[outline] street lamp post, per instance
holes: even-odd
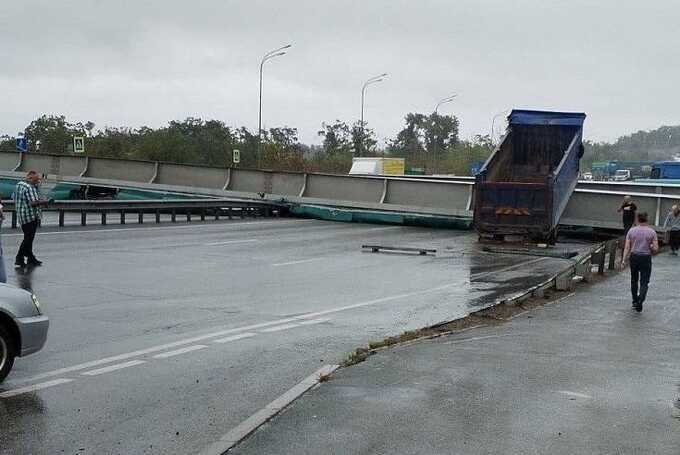
[[[437,155],[438,155],[437,141],[435,136],[433,143],[434,148],[433,149],[433,175],[438,171],[438,159]],[[443,104],[448,103],[453,101],[457,94],[454,94],[450,96],[442,99],[435,105],[434,113],[435,115],[435,121],[438,114],[438,108]]]
[[[494,133],[495,122],[498,117],[504,115],[508,113],[508,110],[505,110],[494,115],[492,119],[491,132],[490,137],[492,145],[495,145],[495,138],[494,140],[495,131]]]
[[[262,121],[262,97],[263,67],[265,62],[273,58],[287,54],[284,50],[289,48],[293,45],[289,44],[273,50],[267,53],[262,57],[259,70],[259,101],[258,124],[258,144],[257,148],[258,160],[258,168],[261,167],[261,143]]]
[[[368,85],[379,82],[383,81],[387,74],[388,73],[384,73],[380,75],[373,77],[369,79],[364,83],[362,87],[361,98],[361,103],[360,136],[360,140],[359,149],[357,152],[358,156],[362,156],[364,137],[364,107],[365,91]]]

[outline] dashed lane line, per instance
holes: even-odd
[[[300,322],[299,325],[313,325],[328,322],[330,321],[330,318],[320,318],[316,319],[310,320]]]
[[[3,392],[0,393],[0,398],[8,398],[22,394],[32,392],[67,383],[74,381],[72,380],[74,379],[64,378],[57,379],[40,383]]]
[[[274,267],[278,267],[285,266],[294,265],[312,262],[319,261],[324,259],[326,258],[322,258],[318,257],[319,258],[312,258],[308,259],[291,261],[287,262],[277,263],[271,264],[273,268]]]
[[[95,367],[163,351],[173,348],[197,343],[203,341],[243,332],[248,332],[276,326],[280,326],[291,323],[298,325],[305,321],[315,320],[327,315],[349,310],[372,306],[397,300],[436,293],[453,287],[460,286],[460,283],[452,283],[427,289],[394,295],[325,310],[282,319],[222,330],[147,348],[74,365],[38,374],[21,380],[21,382],[32,382],[47,378],[85,370]],[[118,364],[96,370],[89,371],[87,376],[91,376],[93,372],[100,372],[115,371],[119,365],[133,366],[140,363],[128,362],[124,364]],[[143,360],[131,361],[145,363]],[[106,369],[116,367],[111,370]]]
[[[295,323],[287,323],[289,324],[285,324],[268,328],[260,330],[260,332],[267,333],[276,332],[285,330],[297,327],[299,327],[299,324]]]
[[[80,374],[88,376],[94,376],[103,374],[118,370],[135,366],[140,365],[146,363],[146,361],[140,360],[134,360],[118,364],[110,365],[106,367],[84,372]]]
[[[258,239],[244,239],[242,240],[237,240],[225,241],[217,242],[205,243],[202,245],[209,246],[217,246],[234,244],[247,243],[253,243],[261,241]]]
[[[153,356],[154,359],[163,359],[195,351],[203,349],[208,348],[208,345],[195,345],[186,347],[172,351],[165,352],[157,355]]]
[[[243,339],[254,337],[258,334],[254,333],[248,332],[246,333],[240,334],[214,340],[213,339],[213,343],[217,343],[219,344],[226,343],[238,340]]]

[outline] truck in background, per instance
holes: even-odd
[[[477,174],[474,189],[474,225],[481,239],[490,237],[500,241],[509,235],[516,235],[535,241],[556,243],[558,222],[578,181],[580,160],[583,155],[582,132],[585,113],[577,113],[517,110],[513,110],[508,117],[508,128],[502,141]]]
[[[395,175],[402,176],[405,172],[405,158],[371,157],[360,157],[352,159],[352,166],[349,172],[350,175]]]
[[[652,180],[676,180],[680,181],[680,161],[666,161],[662,162],[653,163],[650,178]]]
[[[649,178],[652,169],[653,161],[625,161],[611,160],[602,162],[592,162],[591,171],[594,180],[607,181],[613,180],[616,181],[622,181],[640,178]],[[620,171],[630,171],[628,173]]]

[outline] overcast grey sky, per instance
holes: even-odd
[[[299,128],[301,141],[319,143],[317,133],[322,121],[359,119],[360,91],[364,79],[386,71],[388,79],[367,89],[365,118],[381,139],[395,134],[408,111],[431,112],[437,100],[456,92],[459,98],[439,110],[460,117],[463,137],[489,132],[493,115],[511,107],[586,111],[586,138],[607,141],[636,130],[656,128],[662,124],[679,124],[680,70],[678,59],[680,1],[574,0],[479,0],[421,1],[375,0],[353,1],[162,0],[5,0],[0,10],[0,132],[14,134],[42,113],[64,114],[73,121],[94,121],[99,129],[105,126],[157,126],[189,116],[220,119],[229,125],[257,129],[259,59],[266,51],[291,42],[290,53],[265,65],[263,122],[266,127],[287,125]]]

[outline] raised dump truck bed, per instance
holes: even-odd
[[[476,177],[474,207],[474,224],[481,237],[490,237],[502,239],[507,235],[519,235],[532,240],[553,242],[556,237],[558,223],[578,180],[579,161],[583,154],[582,131],[585,113],[574,113],[520,110],[513,110],[508,118],[508,129],[501,143],[485,163]]]

